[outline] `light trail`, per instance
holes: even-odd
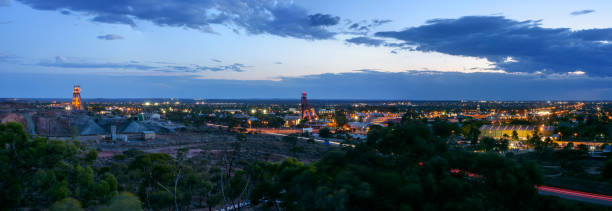
[[[546,186],[536,186],[540,195],[550,195],[557,196],[561,198],[571,200],[591,203],[608,206],[612,206],[612,196],[583,192],[573,190],[554,187]],[[450,172],[453,173],[458,173],[465,172],[468,177],[477,178],[482,178],[482,175],[472,173],[468,171],[464,171],[459,169],[451,169]]]
[[[546,195],[552,195],[557,196],[561,198],[572,200],[580,201],[598,204],[608,206],[612,206],[612,196],[603,195],[578,191],[546,186],[537,186],[539,194]]]

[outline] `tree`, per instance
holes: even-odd
[[[53,204],[53,206],[49,209],[52,211],[81,211],[85,210],[81,207],[81,203],[77,200],[73,198],[65,198]]]
[[[75,140],[75,137],[78,136],[78,128],[77,126],[73,126],[71,129],[71,136],[72,140]]]
[[[587,146],[584,144],[580,144],[577,146],[579,151],[584,154],[587,154],[589,150],[588,151],[588,146]]]
[[[482,124],[481,122],[476,121],[472,121],[464,124],[460,129],[463,136],[471,140],[472,144],[475,145],[478,141],[480,134],[481,133],[479,129]]]
[[[332,134],[330,129],[326,127],[319,129],[319,136],[322,138],[327,138],[331,137]]]
[[[417,120],[421,117],[420,116],[415,110],[408,110],[402,117],[402,122],[405,122],[413,120]]]
[[[498,140],[496,144],[496,150],[500,152],[504,152],[508,150],[509,148],[509,141],[506,139],[500,139],[502,140]]]
[[[49,207],[54,202],[65,198],[72,197],[81,202],[84,207],[96,205],[110,199],[113,193],[111,189],[117,190],[116,185],[112,187],[105,179],[95,179],[102,177],[102,173],[97,172],[88,165],[89,161],[93,162],[97,156],[92,156],[96,150],[90,151],[89,156],[84,147],[75,141],[62,141],[39,138],[29,139],[23,127],[16,123],[0,124],[0,145],[5,146],[0,148],[0,198],[0,208],[9,209],[26,206],[37,209]],[[85,155],[85,159],[80,159],[80,155]]]
[[[495,139],[490,137],[483,137],[480,141],[479,147],[482,151],[483,150],[487,152],[491,152],[494,151],[497,144]]]
[[[123,192],[116,195],[118,196],[113,197],[109,205],[100,208],[99,211],[122,211],[126,210],[135,211],[139,211],[143,210],[141,204],[140,200],[136,196],[131,193],[127,192]]]
[[[336,123],[337,127],[337,128],[341,128],[347,124],[348,124],[348,119],[347,119],[344,111],[342,110],[337,110],[334,115],[334,119]]]
[[[512,134],[511,136],[513,141],[519,141],[519,137],[517,132],[518,131],[514,130],[513,129]]]
[[[91,149],[85,156],[85,161],[89,163],[90,163],[94,162],[97,158],[98,153],[96,149]]]
[[[454,133],[459,131],[460,129],[456,123],[451,123],[444,121],[439,120],[432,123],[432,128],[433,134],[439,136],[443,138],[447,138],[448,137]]]
[[[534,185],[541,184],[542,177],[538,167],[532,163],[518,163],[493,153],[483,153],[479,154],[461,151],[449,151],[443,139],[433,135],[425,124],[417,120],[382,128],[374,127],[370,132],[367,142],[341,151],[330,151],[319,161],[307,164],[301,163],[294,159],[288,159],[281,163],[256,163],[251,175],[261,175],[255,182],[250,199],[252,203],[268,208],[292,210],[470,210],[523,210],[537,206],[538,195]],[[492,144],[495,149],[495,139]]]
[[[601,170],[601,176],[605,179],[609,180],[612,179],[612,159],[609,159],[604,165]]]

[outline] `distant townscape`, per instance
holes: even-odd
[[[24,139],[45,140],[37,144],[61,144],[65,147],[75,146],[79,150],[65,155],[52,165],[73,165],[77,175],[86,164],[85,173],[94,175],[86,187],[73,186],[71,177],[54,177],[58,188],[70,191],[56,196],[50,195],[37,202],[27,198],[14,202],[12,206],[57,207],[74,205],[101,209],[123,200],[137,207],[157,209],[165,208],[192,209],[206,208],[218,210],[247,209],[262,209],[266,207],[283,207],[290,210],[294,205],[285,204],[284,200],[294,200],[302,208],[310,207],[307,200],[288,198],[303,181],[295,181],[297,174],[286,184],[273,184],[284,174],[279,168],[325,168],[334,153],[339,153],[351,162],[361,162],[357,154],[378,152],[371,159],[408,159],[389,168],[412,168],[416,171],[423,166],[447,169],[445,175],[462,181],[473,188],[486,188],[469,182],[498,176],[490,173],[509,168],[520,168],[501,174],[532,185],[525,188],[548,202],[537,206],[551,206],[556,203],[551,196],[572,200],[579,203],[566,205],[594,209],[601,205],[609,207],[612,193],[612,161],[605,161],[611,156],[612,116],[612,102],[538,101],[409,101],[311,100],[305,91],[294,100],[225,100],[203,99],[87,99],[86,89],[75,84],[71,99],[3,99],[0,104],[1,134],[11,134],[23,127]],[[481,162],[492,158],[507,160],[495,167]],[[373,181],[362,176],[354,175],[373,187],[383,176]],[[271,181],[260,181],[260,170],[272,175]],[[101,192],[96,197],[82,192],[87,187]],[[289,185],[284,191],[261,185]],[[342,206],[363,206],[352,198]],[[24,189],[24,194],[46,194],[35,189]],[[73,163],[72,158],[82,156],[86,161]],[[158,194],[163,200],[153,200],[150,194]],[[422,183],[417,192],[431,187]],[[331,178],[341,179],[347,177],[334,174]],[[314,191],[327,182],[312,186]],[[326,209],[339,204],[322,205]],[[43,172],[53,172],[56,166]],[[11,143],[11,137],[2,143]],[[525,197],[518,194],[516,200]],[[101,183],[93,178],[104,179]],[[424,206],[420,203],[409,206]]]

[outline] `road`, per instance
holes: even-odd
[[[597,194],[583,192],[546,186],[539,186],[538,188],[539,194],[544,195],[550,195],[557,196],[561,198],[571,200],[585,202],[602,205],[608,206],[612,206],[612,196],[601,195]]]
[[[351,144],[347,144],[335,141],[329,141],[330,146],[331,145],[342,146],[355,147],[355,145]],[[285,134],[270,133],[264,133],[268,135],[281,136],[289,136]],[[312,138],[315,142],[321,143],[325,143],[325,140],[322,139]],[[298,137],[299,139],[306,140],[310,139],[311,138],[303,137]]]

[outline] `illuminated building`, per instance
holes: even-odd
[[[493,125],[482,125],[480,128],[480,133],[481,131],[480,137],[489,137],[498,139],[505,138],[512,138],[513,131],[516,131],[517,135],[520,140],[525,140],[529,138],[527,137],[533,136],[534,131],[536,131],[542,136],[552,136],[554,131],[554,126],[540,126],[518,125],[497,126]]]
[[[311,122],[318,119],[318,117],[314,110],[309,104],[307,98],[307,94],[306,92],[302,92],[302,96],[301,100],[300,111],[301,112],[300,119],[304,119],[307,118],[309,123],[310,122]]]
[[[74,111],[82,110],[83,108],[81,97],[80,92],[81,94],[81,90],[79,85],[74,85],[72,102],[71,106]]]

